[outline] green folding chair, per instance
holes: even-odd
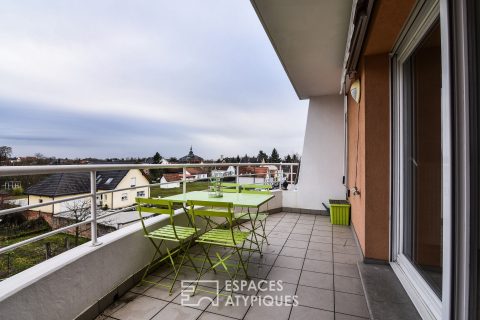
[[[252,231],[253,239],[247,239],[256,245],[261,256],[263,254],[262,250],[264,241],[269,245],[265,227],[268,214],[268,202],[267,205],[267,212],[251,212],[249,208],[246,212],[241,212],[235,213],[235,220],[249,220],[251,228],[243,225],[247,230]],[[242,193],[249,194],[271,194],[270,189],[271,189],[271,185],[250,185],[242,185]]]
[[[236,183],[222,183],[222,192],[227,193],[239,193],[240,191],[240,185]]]
[[[192,221],[196,221],[196,217],[221,218],[225,219],[224,229],[220,227],[212,229],[199,236],[195,241],[201,246],[206,248],[204,251],[205,255],[200,270],[197,275],[197,282],[210,270],[216,270],[217,267],[222,267],[232,281],[236,280],[238,273],[242,270],[248,280],[249,278],[247,270],[248,264],[248,258],[246,261],[243,255],[243,251],[248,249],[244,247],[246,240],[250,235],[250,231],[238,231],[234,226],[235,219],[234,218],[233,203],[208,201],[188,201],[188,205],[190,209],[189,211],[192,217]],[[215,250],[215,256],[218,260],[213,262],[209,267],[205,267],[207,260],[210,262],[210,252],[213,247],[220,247],[224,249],[222,254]],[[238,262],[234,264],[226,262],[233,257],[238,257]],[[194,295],[197,289],[196,286],[193,293]]]
[[[197,233],[198,229],[191,227],[176,226],[174,222],[174,210],[170,201],[161,199],[136,198],[137,208],[145,235],[150,241],[155,248],[155,252],[142,277],[142,282],[148,283],[169,288],[169,293],[171,296],[174,285],[177,278],[186,258],[190,261],[196,272],[199,272],[192,259],[189,253],[189,249]],[[145,279],[150,270],[165,260],[169,261],[175,273],[174,279],[171,285],[167,285],[149,281]],[[169,215],[169,224],[153,231],[147,231],[142,214],[146,212],[152,213],[156,215],[161,214]],[[175,254],[183,252],[179,262],[175,262]],[[172,242],[178,245],[172,250],[167,244],[167,242]],[[161,248],[163,244],[166,254],[162,256]]]

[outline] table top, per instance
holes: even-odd
[[[169,200],[175,203],[184,203],[190,200],[208,201],[223,202],[232,202],[235,207],[244,207],[257,208],[272,199],[275,196],[272,194],[260,194],[238,193],[223,193],[223,197],[218,198],[210,197],[208,191],[192,191],[184,194],[180,194],[163,198],[161,199]]]

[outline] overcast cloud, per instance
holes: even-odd
[[[82,1],[2,1],[0,15],[0,145],[12,145],[15,155],[30,155],[38,152],[57,157],[113,157],[148,156],[158,151],[165,156],[184,156],[192,144],[196,153],[207,158],[216,158],[221,155],[256,154],[260,148],[268,152],[275,146],[281,154],[301,152],[306,119],[307,103],[298,99],[249,1],[245,0],[135,1]]]

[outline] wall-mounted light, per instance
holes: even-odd
[[[360,81],[357,79],[351,84],[350,89],[350,94],[356,103],[358,104],[360,100]]]

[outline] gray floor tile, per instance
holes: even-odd
[[[356,278],[346,277],[334,275],[334,283],[335,291],[339,291],[344,292],[358,294],[363,295],[364,293],[363,287],[361,282],[360,279]]]
[[[324,273],[320,273],[307,271],[302,271],[299,282],[300,285],[310,286],[323,289],[333,290],[333,275]]]
[[[290,237],[289,235],[288,239],[304,241],[309,241],[310,235],[308,234],[290,234]]]
[[[333,274],[333,264],[334,263],[325,261],[317,260],[305,259],[303,266],[303,270],[308,271],[325,273],[329,274]]]
[[[296,295],[298,296],[298,301],[299,305],[311,307],[325,310],[334,311],[334,292],[329,290],[303,286],[298,286]]]
[[[275,245],[271,244],[269,245],[264,244],[263,248],[262,249],[263,253],[272,254],[277,254],[281,251],[282,247],[283,246]]]
[[[334,262],[337,263],[356,264],[357,264],[357,262],[362,260],[361,256],[359,255],[355,255],[339,253],[334,253],[333,256]]]
[[[307,241],[295,240],[290,239],[285,242],[284,246],[289,247],[297,248],[301,248],[303,249],[307,248],[309,244]]]
[[[318,260],[327,261],[333,261],[333,254],[330,252],[315,250],[308,250],[306,254],[306,259]]]
[[[319,320],[334,320],[334,313],[329,311],[322,310],[306,307],[300,306],[296,306],[298,307],[293,307],[292,310],[290,320],[314,320],[312,319]]]
[[[117,300],[115,301],[102,312],[102,314],[107,315],[111,315],[117,311],[122,308],[130,302],[136,299],[136,298],[140,296],[134,293],[128,292],[125,294]]]
[[[232,318],[216,314],[207,312],[205,312],[197,319],[200,320],[231,320]],[[169,319],[164,319],[167,320]]]
[[[323,243],[332,244],[332,240],[333,241],[331,236],[318,236],[312,235],[310,238],[310,242],[318,242]]]
[[[174,303],[181,305],[183,305],[202,310],[205,310],[216,297],[216,289],[203,286],[198,286],[195,295],[191,296],[191,287],[187,288],[173,300]]]
[[[358,248],[355,246],[349,246],[343,245],[345,246],[339,245],[333,245],[333,252],[348,254],[358,254],[360,253]]]
[[[150,319],[158,312],[167,305],[167,302],[160,300],[144,296],[140,296],[135,299],[127,304],[122,308],[112,314],[111,316],[118,319],[123,320],[146,320]]]
[[[297,284],[299,280],[300,276],[300,270],[291,269],[278,267],[272,267],[271,271],[270,272],[267,277],[267,279],[272,280],[281,280],[285,282],[293,284]]]
[[[174,320],[194,320],[203,312],[200,310],[172,303],[168,305],[152,318],[152,320],[161,320],[165,319]]]
[[[288,283],[282,281],[281,286],[277,286],[270,288],[269,285],[262,286],[262,290],[258,290],[257,296],[262,297],[272,297],[277,300],[281,301],[285,301],[286,297],[289,297],[294,296],[297,288],[297,285]]]
[[[364,320],[369,318],[356,317],[356,316],[347,315],[339,313],[335,313],[335,320]]]
[[[304,258],[306,253],[307,249],[297,248],[283,247],[283,248],[280,253],[280,255],[287,256],[302,258]]]
[[[327,251],[332,252],[332,245],[330,244],[318,242],[310,242],[308,246],[308,249],[324,251]]]
[[[282,238],[284,239],[288,238],[290,232],[285,232],[275,231],[275,229],[267,235],[269,236],[267,237]]]
[[[346,293],[339,292],[335,292],[335,311],[341,313],[357,316],[364,317],[369,317],[368,309],[366,303],[365,297],[364,296]]]
[[[330,237],[332,237],[332,232],[330,231],[321,231],[313,229],[311,232],[312,236]]]
[[[180,281],[176,281],[171,295],[169,292],[169,288],[163,286],[163,285],[168,286],[170,286],[173,281],[173,280],[166,278],[159,282],[159,285],[154,285],[144,292],[143,294],[150,297],[167,301],[172,301],[181,291],[181,283]],[[162,286],[160,286],[161,283]]]
[[[263,305],[261,306],[257,305],[253,305],[248,311],[244,319],[247,320],[271,319],[280,320],[288,320],[290,312],[291,306],[281,305],[282,306],[272,305]]]
[[[212,303],[207,309],[208,312],[216,313],[222,315],[230,317],[237,319],[242,319],[247,312],[249,308],[249,304],[247,305],[243,304],[244,299],[240,299],[241,303],[235,303],[236,299],[235,297],[239,295],[234,294],[232,299],[234,299],[234,305],[230,305],[230,298],[223,296],[218,296],[215,301],[218,302],[218,306]]]
[[[304,259],[300,258],[285,256],[280,255],[275,262],[274,266],[295,269],[302,269]]]
[[[337,275],[349,277],[360,278],[358,268],[356,264],[355,264],[354,264],[334,263],[334,274]]]

